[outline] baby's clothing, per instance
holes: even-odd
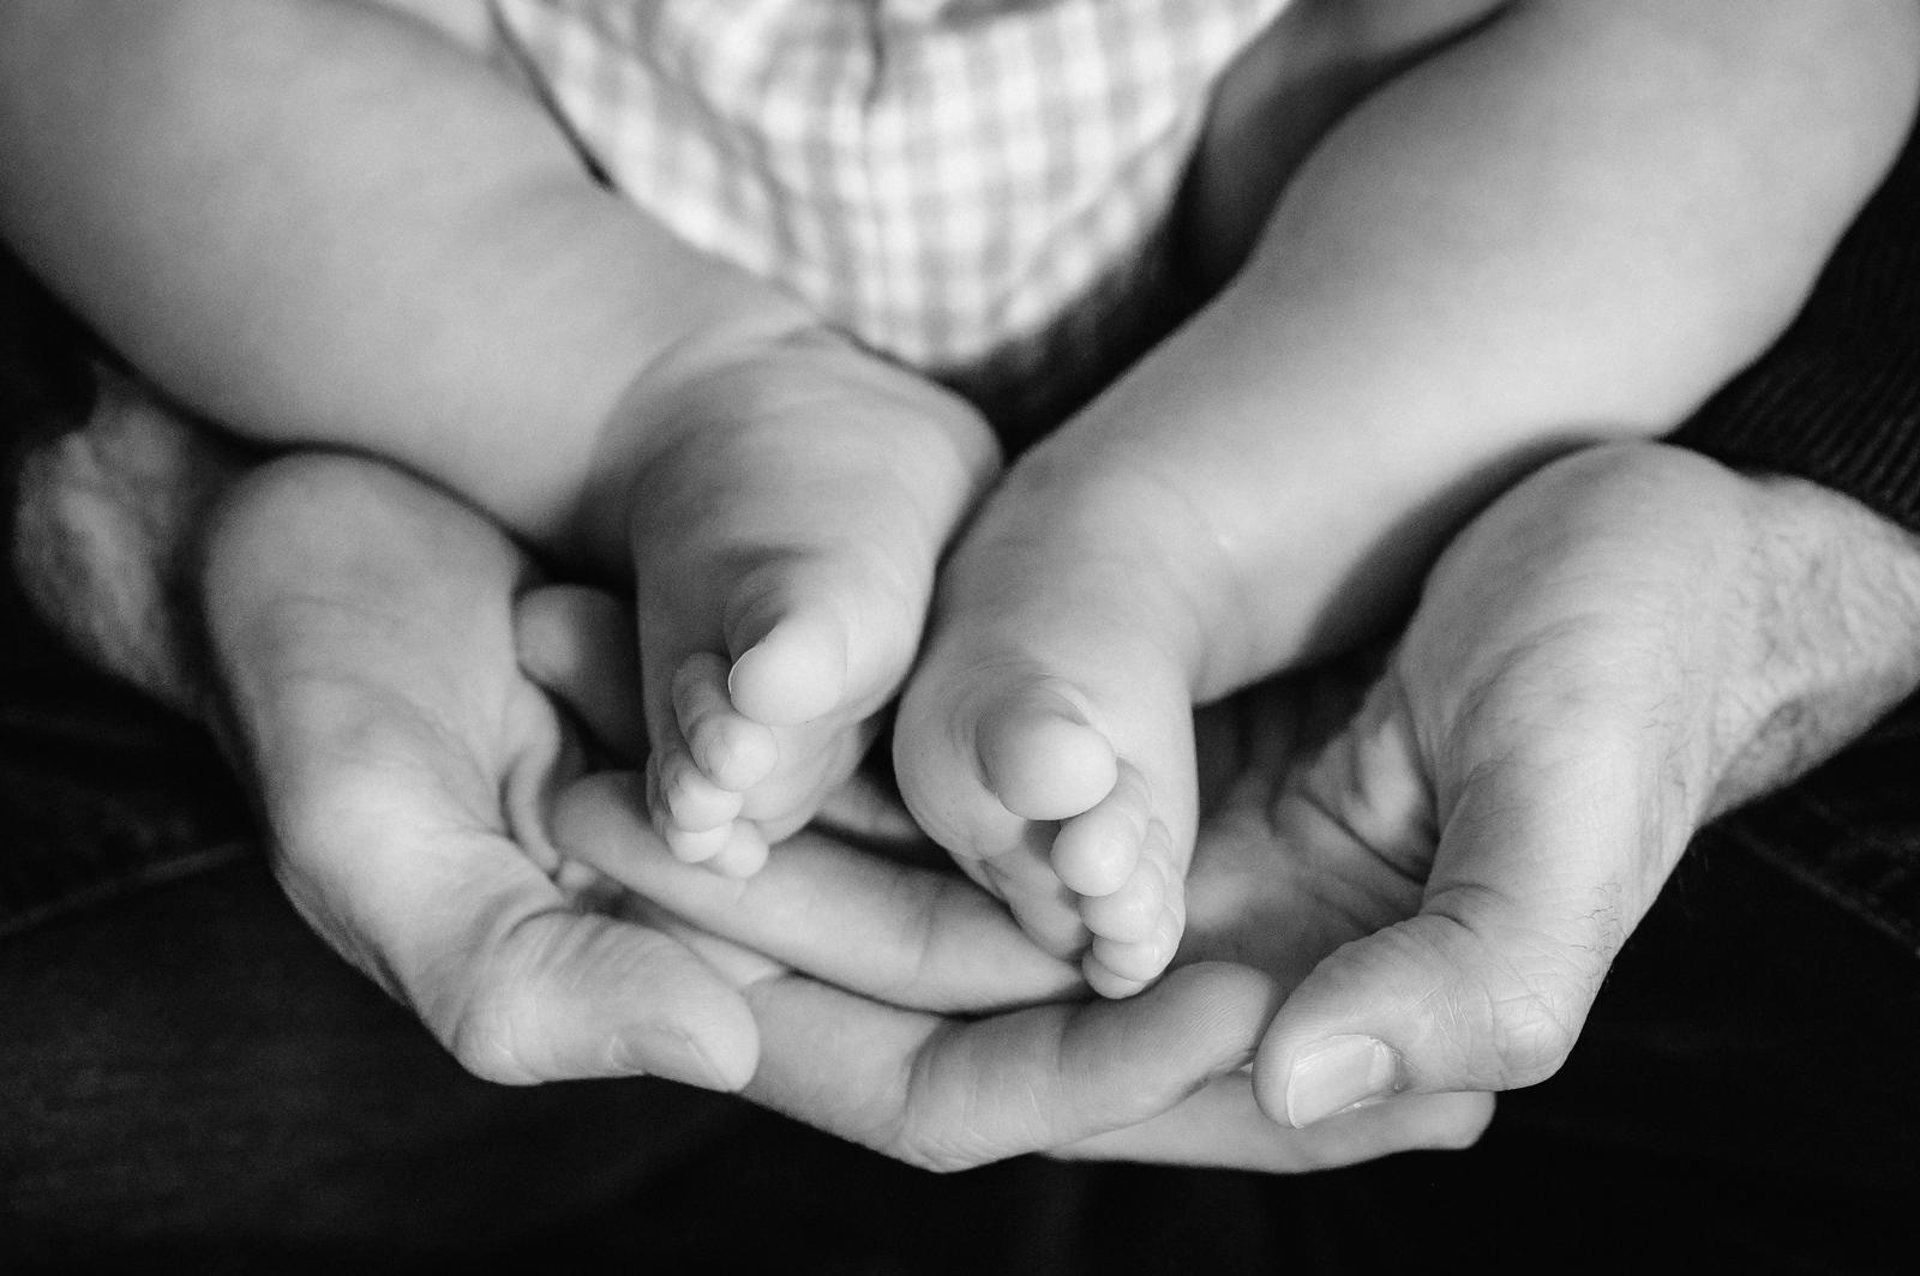
[[[605,179],[688,241],[793,292],[825,319],[882,353],[954,384],[1015,428],[1080,399],[1165,330],[1166,224],[1218,78],[1289,0],[493,0],[501,54],[529,81]]]

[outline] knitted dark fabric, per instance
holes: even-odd
[[[1714,397],[1671,441],[1739,468],[1803,477],[1845,493],[1910,530],[1920,531],[1920,140],[1913,139],[1841,244],[1799,318],[1766,355]]]

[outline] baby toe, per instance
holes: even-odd
[[[762,870],[769,858],[769,847],[766,839],[751,821],[735,821],[730,827],[728,837],[719,850],[707,861],[707,867],[724,876],[737,879],[750,877]]]
[[[1096,937],[1082,961],[1083,974],[1091,988],[1102,997],[1119,998],[1133,995],[1158,978],[1173,960],[1185,920],[1173,911],[1163,911],[1150,936],[1142,941],[1122,942]]]
[[[1089,810],[1064,822],[1054,841],[1051,856],[1052,865],[1064,884],[1083,897],[1098,898],[1112,895],[1136,877],[1151,820],[1151,803],[1146,781],[1137,769],[1123,762],[1118,765],[1116,781],[1110,792]]]
[[[1085,951],[1091,937],[1073,895],[1060,883],[1038,851],[1022,847],[977,863],[989,889],[1003,899],[1018,925],[1036,945],[1056,958],[1068,959]]]
[[[771,729],[737,713],[727,690],[727,666],[723,659],[711,653],[699,653],[687,659],[675,674],[671,689],[673,711],[694,763],[717,787],[739,793],[767,779],[779,762],[779,749]]]
[[[1166,881],[1158,866],[1144,865],[1119,891],[1103,897],[1080,900],[1080,913],[1089,930],[1094,936],[1120,943],[1146,942],[1154,933],[1168,909]]]
[[[844,707],[848,686],[848,639],[846,623],[834,607],[815,601],[805,605],[763,604],[742,621],[728,626],[730,647],[738,653],[725,681],[732,706],[752,721],[775,727],[796,726],[822,718]]]
[[[669,849],[677,859],[689,864],[703,864],[712,860],[726,849],[737,822],[728,822],[713,828],[694,830],[670,826],[661,830],[661,834]]]
[[[743,798],[740,793],[720,787],[707,777],[687,753],[677,750],[658,756],[656,822],[663,833],[676,829],[688,832],[697,832],[723,827],[741,813]]]
[[[1112,791],[1118,779],[1118,764],[1111,744],[1089,722],[1071,689],[1058,679],[1041,678],[1009,690],[978,722],[976,744],[981,770],[992,792],[1009,812],[1024,819],[1042,821],[1064,820],[1088,812]]]

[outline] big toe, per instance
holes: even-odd
[[[727,676],[727,687],[733,706],[749,719],[773,727],[797,726],[826,716],[843,707],[848,690],[848,635],[845,621],[826,606],[813,605],[745,625],[751,637],[736,648],[742,648]]]
[[[1063,821],[1092,809],[1113,790],[1119,777],[1118,761],[1110,741],[1092,726],[1070,687],[1056,679],[1041,678],[1009,691],[982,715],[977,727],[976,747],[982,775],[998,800],[1012,814],[1031,821]]]
[[[715,787],[738,794],[762,782],[775,770],[780,756],[774,730],[738,712],[727,690],[725,661],[710,653],[694,653],[675,673],[670,691],[675,717],[691,760]]]

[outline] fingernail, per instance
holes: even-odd
[[[1394,1051],[1379,1040],[1363,1035],[1342,1035],[1328,1038],[1302,1051],[1295,1060],[1286,1088],[1286,1110],[1289,1123],[1300,1129],[1366,1101],[1385,1098],[1399,1089],[1399,1061]]]

